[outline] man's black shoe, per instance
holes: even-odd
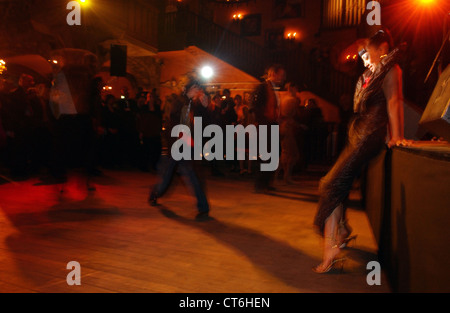
[[[270,193],[277,190],[277,189],[273,187],[268,187],[266,188],[255,188],[254,193],[257,194],[272,194]]]
[[[195,219],[200,222],[207,221],[213,219],[209,216],[209,212],[201,212],[197,214]]]
[[[148,204],[149,202],[150,206],[156,206],[158,205],[157,200],[157,198],[155,194],[153,192],[148,199]]]

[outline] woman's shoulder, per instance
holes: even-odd
[[[384,85],[394,82],[399,81],[401,81],[402,73],[402,71],[399,65],[398,64],[394,64],[391,69],[387,72],[384,82]]]
[[[401,76],[402,74],[402,70],[400,66],[396,63],[396,65],[395,63],[389,71],[388,71],[387,75],[394,75]]]

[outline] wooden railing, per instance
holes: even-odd
[[[366,0],[323,0],[322,23],[322,28],[329,29],[333,29],[345,27],[350,27],[357,26],[361,21],[363,15],[366,8]]]

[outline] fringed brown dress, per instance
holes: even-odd
[[[333,167],[321,181],[319,188],[320,196],[317,213],[315,217],[314,224],[318,228],[319,232],[323,235],[326,219],[331,215],[335,208],[343,202],[348,195],[354,180],[367,163],[380,152],[386,140],[388,120],[387,102],[383,92],[382,86],[386,75],[397,62],[399,55],[399,49],[395,49],[387,56],[382,61],[374,73],[367,71],[361,76],[357,84],[354,99],[354,109],[355,115],[349,125],[348,134],[348,142]]]

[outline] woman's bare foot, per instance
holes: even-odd
[[[317,273],[325,273],[329,271],[333,266],[336,261],[341,260],[336,258],[340,254],[340,249],[338,245],[336,244],[336,240],[331,238],[326,238],[324,244],[324,248],[323,261],[317,266],[313,268],[313,271]]]
[[[322,263],[312,269],[317,273],[325,273],[329,271],[333,266],[337,262],[343,259],[337,259],[337,257],[340,252],[340,236],[339,238],[340,225],[345,226],[345,223],[342,223],[343,219],[343,205],[339,204],[325,221],[324,234],[323,259]],[[344,233],[344,230],[341,231]]]

